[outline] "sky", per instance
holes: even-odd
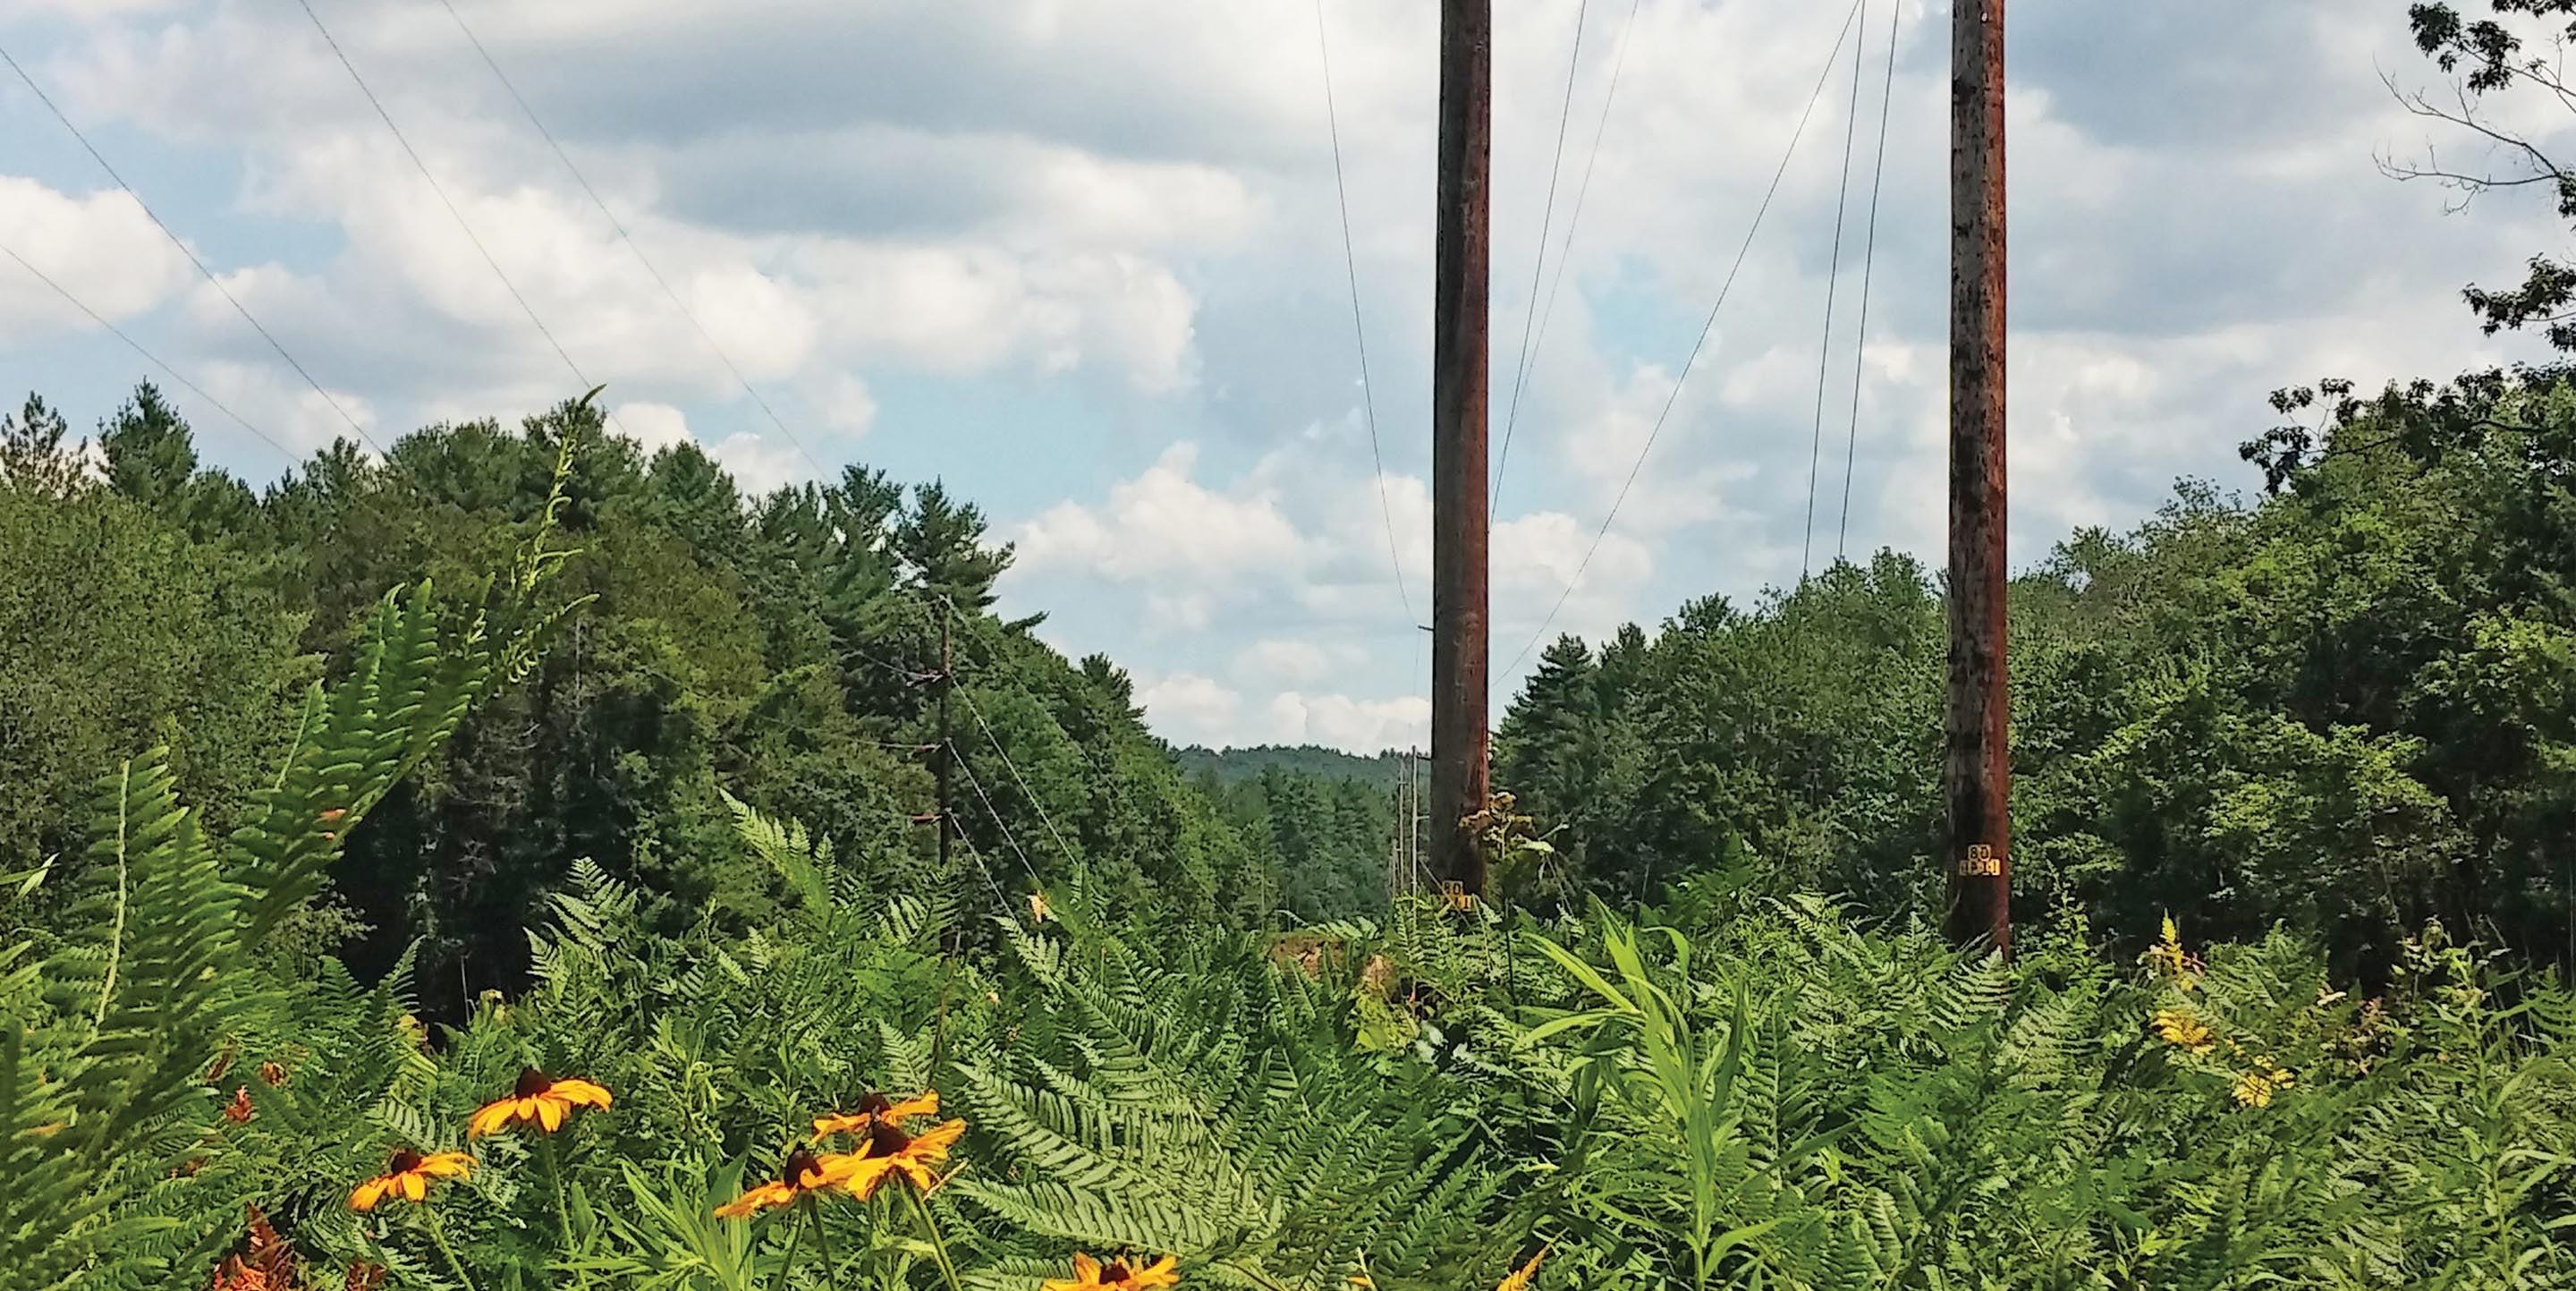
[[[1072,656],[1104,651],[1132,672],[1152,724],[1177,743],[1313,742],[1365,752],[1427,740],[1430,320],[1438,7],[1428,1],[1153,0],[453,0],[347,0],[309,1],[446,195],[426,182],[295,0],[0,0],[0,43],[189,248],[176,248],[15,76],[0,75],[0,241],[299,457],[360,425],[378,442],[444,418],[517,417],[602,382],[619,426],[651,446],[693,438],[757,489],[864,463],[974,499],[1016,553],[1001,605]],[[1718,592],[1748,604],[1834,558],[1894,548],[1940,563],[1946,406],[1948,5],[1887,0],[1506,0],[1496,6],[1492,320],[1495,484],[1492,639],[1498,716],[1548,635],[1657,623],[1687,598]],[[2009,9],[2011,560],[2026,568],[2077,527],[2133,525],[2190,476],[2255,490],[2235,447],[2272,423],[2266,393],[2328,375],[2376,383],[2531,356],[2529,341],[2481,337],[2458,295],[2568,241],[2538,194],[2479,197],[2386,178],[2379,158],[2475,152],[2399,107],[2388,87],[2446,84],[2409,46],[2399,0],[2020,0]],[[0,257],[0,385],[38,389],[85,429],[157,370],[15,263]],[[290,460],[192,394],[174,390],[207,460],[264,483]],[[604,214],[466,39],[468,27],[586,179]],[[322,389],[318,394],[189,261],[192,253]],[[1335,120],[1351,242],[1336,195]],[[1730,277],[1698,361],[1683,367]]]

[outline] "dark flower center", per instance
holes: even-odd
[[[882,1116],[891,1109],[892,1104],[885,1094],[878,1092],[871,1092],[859,1101],[858,1108],[861,1113],[873,1116]]]
[[[539,1096],[551,1088],[552,1080],[536,1068],[523,1068],[514,1087],[514,1097],[524,1099]]]
[[[881,1122],[873,1126],[868,1142],[859,1155],[863,1160],[892,1156],[908,1148],[913,1141],[910,1136],[894,1125]]]
[[[389,1159],[386,1173],[390,1175],[398,1175],[415,1171],[423,1162],[423,1158],[416,1151],[406,1148],[395,1151]]]
[[[806,1148],[800,1146],[791,1150],[785,1161],[781,1179],[789,1188],[802,1189],[809,1186],[809,1181],[821,1177],[821,1168],[819,1162]]]

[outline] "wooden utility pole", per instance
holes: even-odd
[[[1434,525],[1431,795],[1433,861],[1443,878],[1477,894],[1488,886],[1484,860],[1462,821],[1485,806],[1488,786],[1488,323],[1492,0],[1442,0],[1433,369],[1433,461]]]
[[[1952,224],[1947,716],[1944,779],[1948,824],[1948,932],[1961,944],[1979,940],[2010,953],[2009,695],[2007,686],[2006,379],[2005,0],[1954,0],[1951,220]]]
[[[940,748],[936,772],[936,788],[938,799],[938,858],[940,875],[947,876],[955,821],[950,794],[952,770],[957,758],[951,731],[949,698],[953,685],[953,661],[950,614],[943,606],[941,613],[941,660],[938,678],[937,716]]]

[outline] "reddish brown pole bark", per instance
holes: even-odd
[[[1948,932],[1960,944],[1981,940],[2010,953],[2009,697],[2007,684],[2006,419],[2006,219],[2004,95],[2005,51],[2004,0],[1957,0],[1953,5],[1951,399],[1948,607],[1949,651],[1944,785],[1948,820]]]
[[[1431,830],[1435,863],[1443,877],[1479,894],[1487,887],[1486,864],[1461,821],[1485,805],[1488,786],[1488,319],[1492,0],[1442,0],[1438,149],[1432,452],[1434,518]]]

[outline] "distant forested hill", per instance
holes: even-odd
[[[1281,905],[1294,918],[1313,921],[1385,903],[1387,857],[1396,826],[1393,792],[1401,763],[1393,751],[1366,757],[1312,745],[1268,746],[1215,750],[1193,745],[1174,754],[1181,771],[1248,844],[1254,867],[1277,876]]]
[[[1271,768],[1322,777],[1358,779],[1376,785],[1393,785],[1398,777],[1398,754],[1391,749],[1373,756],[1363,756],[1314,745],[1265,745],[1213,750],[1195,745],[1180,749],[1177,756],[1183,772],[1194,778],[1208,772],[1229,783],[1255,779]]]

